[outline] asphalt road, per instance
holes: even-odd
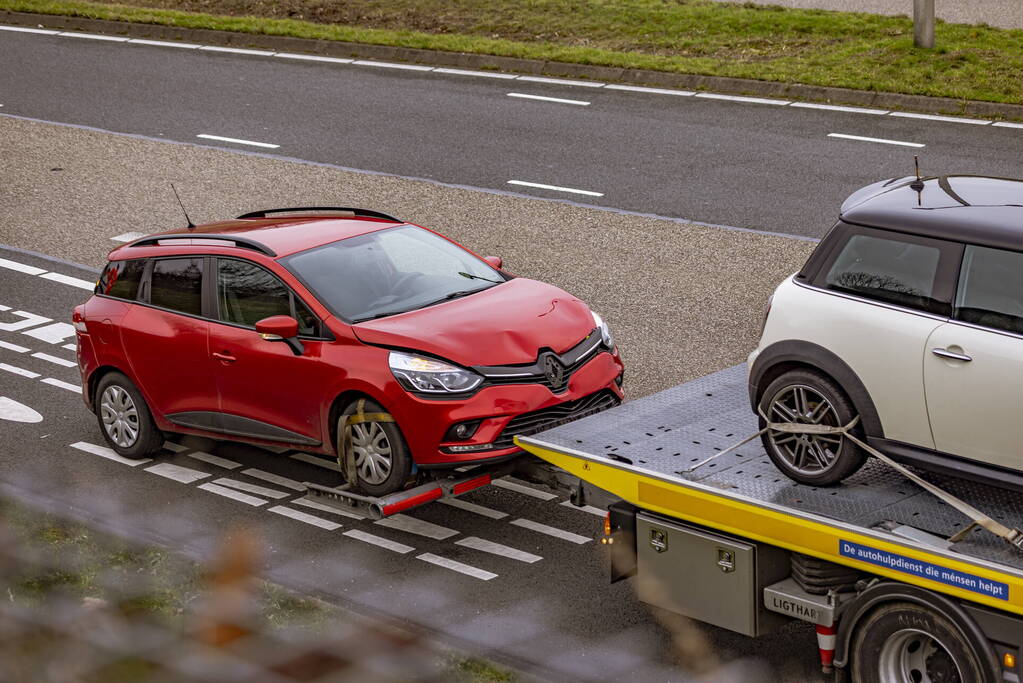
[[[688,680],[684,672],[672,668],[672,638],[635,599],[627,582],[608,587],[603,549],[595,540],[601,520],[593,511],[566,506],[563,498],[529,486],[491,487],[462,497],[480,507],[470,510],[437,503],[377,524],[302,505],[296,482],[337,483],[334,470],[253,447],[188,439],[172,445],[152,461],[124,461],[105,449],[95,419],[81,403],[67,310],[86,298],[94,272],[0,248],[0,464],[0,491],[41,507],[98,524],[137,539],[164,544],[201,559],[213,552],[226,528],[255,527],[266,543],[265,577],[283,585],[345,605],[360,612],[395,618],[438,634],[445,640],[537,675],[558,680]],[[762,655],[779,669],[743,666],[731,680],[812,679],[814,635],[805,625],[794,624],[775,635],[753,641],[716,629],[697,627],[725,663]],[[545,532],[521,525],[545,524]],[[500,546],[480,550],[481,541]]]
[[[260,143],[269,147],[202,139],[204,143],[253,150],[352,168],[575,201],[626,210],[819,238],[833,223],[840,203],[852,190],[874,180],[912,172],[912,154],[921,154],[924,173],[974,173],[1023,177],[1022,130],[1014,128],[735,101],[537,82],[298,60],[0,31],[0,102],[3,113],[195,143],[203,134]],[[556,191],[508,183],[512,180],[568,188]],[[836,137],[832,134],[877,138],[883,143]]]

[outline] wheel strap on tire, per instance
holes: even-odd
[[[353,487],[357,482],[357,474],[355,453],[352,444],[352,427],[357,424],[369,422],[395,422],[393,416],[386,412],[364,413],[366,399],[359,399],[356,405],[356,412],[347,417],[338,440],[338,463],[345,481]]]
[[[982,527],[1018,549],[1023,550],[1023,531],[1003,525],[969,504],[926,480],[855,436],[851,431],[859,422],[859,416],[854,417],[846,426],[834,426],[814,424],[782,423],[771,422],[762,410],[758,408],[758,413],[765,423],[765,427],[749,437],[685,469],[681,473],[689,473],[707,463],[731,452],[769,431],[773,431],[790,434],[827,435],[837,435],[847,438],[869,454],[877,458],[939,499],[956,509],[971,520],[972,524],[947,539],[953,543],[960,541],[975,527]]]

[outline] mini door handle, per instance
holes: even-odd
[[[232,355],[228,352],[221,353],[213,352],[213,357],[228,363],[234,362],[238,359]]]
[[[966,362],[972,361],[972,357],[964,354],[957,353],[941,348],[933,348],[932,353],[937,356],[944,358]]]

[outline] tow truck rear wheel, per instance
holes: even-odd
[[[991,666],[986,664],[984,655],[980,653],[950,620],[932,609],[911,602],[897,602],[881,606],[866,616],[856,628],[851,647],[851,673],[853,683],[994,683]]]
[[[370,421],[353,423],[347,427],[351,433],[351,446],[355,461],[358,488],[367,495],[382,496],[402,490],[411,473],[412,461],[407,445],[396,422]],[[358,400],[349,405],[341,414],[338,424],[339,441],[343,436],[349,418],[358,411]],[[365,414],[386,413],[384,408],[372,400],[364,399],[362,410]]]
[[[778,468],[794,481],[813,486],[829,485],[837,483],[860,468],[865,461],[865,455],[861,449],[840,434],[795,434],[769,430],[762,435],[762,442],[767,453]],[[849,424],[856,415],[855,408],[840,387],[824,375],[810,370],[798,369],[784,373],[769,384],[760,401],[760,412],[767,416],[771,422],[839,427]],[[761,417],[761,427],[766,425]]]

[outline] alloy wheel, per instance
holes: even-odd
[[[129,448],[137,441],[140,428],[140,422],[137,408],[128,392],[122,386],[112,385],[105,389],[100,400],[101,415],[104,428],[108,437],[118,446],[124,448]]]
[[[391,446],[387,436],[380,424],[376,422],[364,422],[352,425],[352,448],[356,456],[356,467],[360,480],[366,483],[374,485],[382,484],[389,477],[392,467],[392,457]]]
[[[817,434],[795,434],[776,431],[768,431],[769,439],[777,454],[793,469],[802,474],[816,474],[830,469],[836,461],[842,446],[841,435]],[[771,422],[840,426],[838,415],[832,403],[817,390],[810,386],[800,384],[783,387],[769,402],[768,417]]]

